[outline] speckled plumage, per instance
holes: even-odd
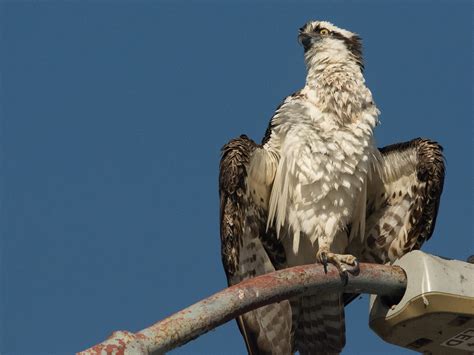
[[[363,240],[357,239],[352,240],[348,248],[349,252],[356,254],[362,262],[391,263],[411,250],[420,248],[422,244],[430,238],[434,230],[439,204],[444,182],[445,168],[442,152],[442,147],[437,143],[428,139],[417,138],[411,141],[392,145],[380,149],[381,158],[377,173],[369,181],[367,205],[366,231]]]
[[[286,98],[273,115],[261,146],[244,136],[231,141],[224,147],[220,170],[221,224],[222,258],[230,285],[244,279],[285,267],[320,261],[317,256],[323,250],[337,254],[350,253],[363,261],[388,262],[417,246],[432,233],[443,183],[444,167],[440,147],[431,141],[419,140],[378,150],[373,142],[373,130],[378,121],[378,111],[364,82],[360,38],[327,22],[310,22],[300,29],[300,40],[304,47],[308,74],[303,89]],[[250,353],[286,354],[298,351],[302,354],[324,354],[339,353],[345,345],[344,303],[341,293],[321,293],[304,296],[247,313],[237,321]]]
[[[243,135],[232,140],[223,147],[220,168],[219,184],[220,200],[221,250],[222,260],[229,285],[236,284],[246,279],[286,267],[286,260],[283,247],[277,239],[273,228],[266,229],[267,211],[259,205],[255,205],[250,201],[246,179],[250,157],[259,146]],[[291,312],[289,302],[284,301],[279,303],[269,305],[243,315],[238,318],[237,322],[246,343],[249,354],[288,354],[292,352],[290,335],[291,329]]]
[[[263,148],[271,167],[266,166],[267,175],[274,176],[268,203],[268,225],[275,227],[285,249],[288,266],[317,262],[317,253],[321,251],[344,254],[349,242],[346,225],[363,227],[365,219],[365,197],[368,176],[378,153],[373,141],[373,130],[378,121],[378,112],[369,89],[365,85],[360,63],[346,45],[355,35],[337,28],[328,23],[313,22],[306,26],[301,32],[302,37],[318,38],[305,47],[305,56],[308,72],[304,88],[295,95],[288,97],[272,118],[270,136]],[[302,353],[339,353],[345,344],[345,330],[342,294],[326,293],[306,296],[292,301],[294,318],[294,330],[295,348]],[[259,178],[263,158],[250,162],[249,187]],[[339,36],[321,36],[317,33],[322,27]],[[267,173],[273,167],[273,174]]]

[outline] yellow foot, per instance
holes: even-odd
[[[359,272],[359,264],[357,259],[355,256],[348,254],[336,254],[328,251],[324,249],[320,249],[317,253],[317,261],[323,264],[325,272],[327,273],[327,267],[328,263],[335,265],[338,269],[340,273],[341,277],[343,277],[347,284],[348,273],[356,276]]]

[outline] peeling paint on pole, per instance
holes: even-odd
[[[347,286],[342,280],[337,269],[330,264],[326,275],[320,264],[311,264],[282,270],[247,280],[219,292],[135,334],[125,331],[114,332],[107,340],[78,354],[82,355],[103,354],[160,354],[182,345],[226,322],[246,312],[271,303],[278,302],[308,291],[338,291],[398,296],[403,294],[406,286],[406,275],[400,267],[374,264],[360,264],[360,274],[356,276],[349,275]]]
[[[142,341],[145,337],[139,333],[135,334],[131,332],[125,331],[114,331],[111,335],[107,340],[86,350],[77,354],[107,354],[122,355],[143,354],[147,354],[149,353],[146,347]]]

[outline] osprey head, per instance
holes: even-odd
[[[362,46],[360,37],[356,34],[346,30],[337,27],[329,22],[323,21],[310,21],[299,29],[298,41],[303,45],[307,62],[318,53],[327,57],[353,60],[363,69]]]

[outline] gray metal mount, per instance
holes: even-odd
[[[372,295],[370,301],[370,310],[369,325],[383,340],[396,345],[427,354],[474,354],[474,264],[455,260],[451,260],[435,256],[418,251],[412,251],[393,264],[399,266],[405,271],[407,278],[407,288],[401,300],[395,302],[383,296]]]

